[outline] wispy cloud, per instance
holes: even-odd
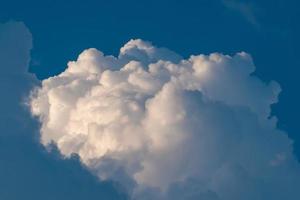
[[[247,2],[236,0],[222,0],[223,5],[227,8],[235,11],[239,13],[251,24],[257,28],[261,27],[260,26],[260,24],[257,18],[257,13],[259,9],[258,9],[257,5],[252,2]]]

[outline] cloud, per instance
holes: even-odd
[[[116,189],[115,183],[109,182],[101,182],[89,173],[74,156],[68,160],[63,160],[55,149],[48,154],[41,146],[37,140],[38,129],[39,127],[36,121],[32,119],[24,104],[31,89],[40,83],[35,76],[27,72],[30,59],[30,51],[32,48],[32,37],[30,32],[22,22],[17,22],[11,21],[0,25],[0,66],[1,70],[0,77],[0,89],[1,93],[0,106],[0,199],[11,200],[21,199],[40,200],[63,200],[70,199],[74,200],[93,199],[126,199],[126,196]]]
[[[252,2],[243,1],[235,0],[222,0],[223,5],[227,8],[238,12],[239,13],[251,24],[257,28],[260,28],[260,24],[257,18],[257,13],[258,9],[256,5]]]
[[[215,53],[208,55],[193,55],[183,60],[180,55],[164,48],[157,48],[150,43],[140,40],[131,40],[121,48],[119,57],[107,56],[95,49],[88,49],[82,52],[76,61],[69,62],[66,71],[42,81],[42,85],[33,91],[30,102],[32,114],[38,117],[41,123],[41,143],[46,146],[54,143],[66,158],[76,153],[84,165],[101,179],[118,181],[130,194],[132,199],[203,199],[207,200],[296,199],[300,197],[298,189],[300,174],[300,167],[292,153],[292,142],[285,133],[276,127],[277,120],[275,116],[271,116],[271,105],[275,103],[281,90],[279,84],[275,82],[265,83],[253,74],[255,67],[249,54],[242,52],[232,56]]]

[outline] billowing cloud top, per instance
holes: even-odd
[[[299,165],[293,156],[291,143],[286,134],[276,128],[276,117],[270,117],[271,104],[276,103],[281,87],[275,82],[265,83],[253,75],[255,67],[249,54],[242,52],[231,57],[217,53],[193,56],[186,59],[167,49],[154,47],[151,43],[140,40],[131,40],[121,48],[119,57],[107,56],[95,49],[88,49],[82,52],[76,61],[69,62],[65,71],[58,75],[42,81],[42,86],[33,92],[31,100],[31,112],[41,120],[41,142],[46,146],[54,142],[63,155],[67,157],[74,153],[78,154],[82,162],[101,179],[110,179],[119,181],[131,194],[133,199],[217,199],[224,200],[293,199],[300,196],[296,187],[300,179]]]

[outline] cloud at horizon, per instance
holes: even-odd
[[[186,59],[168,49],[155,47],[151,43],[138,39],[131,40],[122,47],[118,57],[104,55],[101,51],[91,48],[82,52],[76,61],[70,61],[66,69],[56,76],[50,77],[41,82],[41,86],[33,90],[30,102],[31,111],[41,122],[41,143],[46,147],[54,143],[63,156],[68,157],[76,153],[84,165],[102,180],[111,180],[119,182],[126,189],[133,199],[203,199],[207,200],[252,199],[292,199],[300,196],[297,186],[300,178],[300,167],[293,154],[292,141],[288,138],[286,133],[278,129],[276,116],[271,116],[271,105],[276,103],[281,90],[279,84],[275,82],[266,83],[253,75],[255,68],[251,56],[243,51],[232,56],[217,53],[193,55]]]

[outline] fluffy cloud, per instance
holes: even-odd
[[[121,48],[119,57],[107,56],[95,49],[88,49],[82,52],[76,61],[69,62],[66,70],[58,75],[42,81],[42,86],[33,91],[30,103],[32,114],[39,117],[41,124],[41,141],[43,145],[56,144],[61,153],[67,157],[77,153],[82,161],[99,178],[119,181],[126,190],[131,194],[133,199],[203,199],[207,200],[258,199],[296,199],[300,197],[298,188],[300,177],[300,167],[292,153],[292,143],[285,133],[276,128],[276,117],[271,117],[271,105],[277,102],[280,86],[275,82],[265,83],[253,74],[255,67],[250,55],[243,52],[230,56],[217,53],[193,56],[186,59],[167,49],[154,47],[151,43],[140,40],[131,40]]]

